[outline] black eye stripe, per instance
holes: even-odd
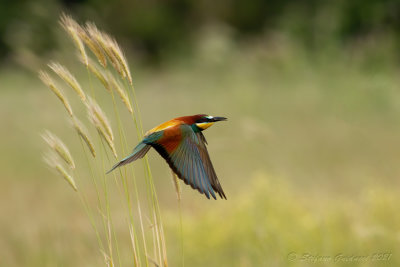
[[[196,121],[196,123],[213,122],[214,120],[213,119],[205,118],[201,118]]]

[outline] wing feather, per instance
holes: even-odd
[[[206,168],[207,175],[210,179],[210,182],[213,189],[219,194],[221,198],[226,198],[225,194],[222,188],[218,179],[214,168],[209,155],[208,152],[207,148],[204,142],[200,142],[199,145],[200,156],[204,164],[205,170]],[[200,132],[196,134],[203,137],[200,137],[201,140],[205,140],[204,135]]]
[[[201,164],[196,156],[193,156],[192,159],[195,163],[195,168],[193,168],[193,170],[195,173],[194,177],[196,178],[196,183],[198,188],[200,192],[207,195],[207,197],[209,197],[206,193],[203,187],[202,182],[203,177],[202,176],[202,168]]]
[[[167,139],[160,138],[150,143],[156,150],[167,162],[171,168],[177,175],[182,180],[193,188],[203,194],[209,199],[210,195],[216,200],[216,196],[215,192],[217,192],[221,198],[226,198],[225,194],[220,184],[209,156],[206,146],[206,140],[201,132],[197,133],[194,132],[191,126],[184,124],[180,125],[181,137],[182,139],[177,147],[171,152],[169,148],[170,141]]]

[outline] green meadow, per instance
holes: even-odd
[[[135,64],[135,57],[129,58],[144,130],[175,117],[200,113],[227,117],[228,121],[215,124],[204,133],[209,143],[208,150],[228,200],[209,200],[182,183],[182,201],[178,203],[168,166],[154,150],[150,151],[149,158],[159,202],[166,240],[169,266],[400,266],[400,183],[400,76],[390,48],[385,41],[340,49],[334,46],[308,51],[295,45],[291,40],[279,36],[267,40],[259,39],[246,43],[235,43],[222,33],[216,32],[201,37],[192,55],[172,57],[156,67]],[[58,134],[68,145],[77,165],[84,160],[77,137],[68,125],[67,114],[52,92],[42,84],[33,70],[45,68],[45,64],[15,68],[3,68],[0,72],[0,124],[2,128],[0,142],[0,165],[2,172],[0,183],[0,266],[106,266],[94,232],[80,200],[64,180],[47,168],[42,159],[45,144],[40,135],[48,128]],[[120,261],[116,266],[133,266],[129,253],[129,232],[124,227],[124,208],[116,199],[120,191],[109,189],[115,232],[119,234]],[[83,67],[70,64],[69,57],[75,54],[67,49],[57,55],[67,60],[68,66],[82,82],[82,87],[88,91],[89,83]],[[137,139],[132,121],[126,120],[128,152],[136,145]],[[88,171],[84,169],[76,181],[87,186]],[[146,190],[143,176],[137,172],[138,191]],[[65,90],[72,104],[80,102],[71,91]],[[99,98],[106,97],[105,89],[94,87]],[[116,161],[110,160],[104,165],[104,171],[109,169]],[[76,111],[83,119],[87,115],[82,107]],[[142,169],[143,162],[134,162],[135,168]],[[145,222],[146,231],[152,231]],[[110,118],[112,126],[118,125]]]

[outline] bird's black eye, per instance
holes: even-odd
[[[196,121],[196,123],[200,123],[211,122],[212,120],[210,118],[206,117],[202,117]]]

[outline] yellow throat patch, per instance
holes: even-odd
[[[214,122],[206,122],[202,123],[196,123],[196,126],[201,129],[204,130],[208,128],[214,124]]]

